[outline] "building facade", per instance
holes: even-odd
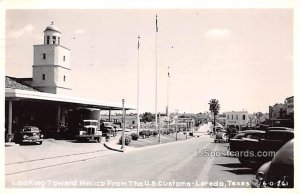
[[[33,74],[33,79],[32,86],[43,92],[58,94],[70,94],[71,86],[70,87],[71,79],[70,52],[70,49],[65,47],[60,44],[61,40],[61,33],[57,27],[52,24],[47,26],[44,32],[44,44],[38,45],[34,45],[34,49]]]
[[[249,119],[248,112],[246,111],[234,111],[230,112],[225,112],[226,118],[225,123],[225,127],[230,126],[234,126],[240,129],[241,127],[245,126],[249,123]]]

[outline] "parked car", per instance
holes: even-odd
[[[228,136],[226,132],[226,130],[219,130],[216,134],[214,140],[215,144],[217,142],[221,143],[221,142],[225,143],[228,142]]]
[[[267,162],[271,160],[275,154],[275,152],[279,150],[286,142],[294,138],[294,131],[290,127],[286,129],[268,129],[265,133],[257,134],[249,134],[241,139],[237,140],[232,139],[230,143],[230,151],[237,151],[241,153],[238,157],[240,162],[248,166],[256,168],[262,164]]]
[[[252,188],[265,188],[269,187],[274,188],[293,188],[294,186],[294,139],[293,139],[289,141],[286,144],[280,148],[272,160],[262,165],[258,170],[255,176],[252,178],[251,185]]]
[[[116,136],[117,132],[115,125],[111,122],[104,122],[101,124],[101,128],[100,126],[103,136],[107,138]]]
[[[15,143],[21,144],[28,143],[33,143],[42,144],[43,140],[43,134],[42,136],[41,132],[38,127],[32,126],[24,126],[20,131],[16,133],[15,138]]]
[[[246,131],[241,131],[232,138],[229,141],[229,149],[232,151],[241,151],[242,147],[240,146],[244,143],[241,143],[245,141],[248,139],[260,139],[265,138],[265,131],[257,130],[244,130]]]

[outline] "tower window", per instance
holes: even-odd
[[[42,74],[42,79],[45,80],[46,76],[45,78],[45,74]]]
[[[63,80],[66,81],[66,76],[64,74]]]
[[[238,120],[238,115],[236,115],[236,120]]]
[[[43,53],[43,59],[46,59],[46,53]]]
[[[47,44],[49,44],[50,40],[50,36],[47,36]]]
[[[56,36],[52,36],[53,45],[54,44],[56,43]]]
[[[60,37],[58,37],[58,44],[60,44]]]
[[[65,61],[65,56],[63,56],[63,61]]]

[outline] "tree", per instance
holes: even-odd
[[[257,124],[260,124],[260,120],[263,115],[263,113],[261,112],[257,112],[256,114],[257,120]]]
[[[213,113],[214,117],[213,123],[214,127],[213,130],[215,133],[216,118],[215,118],[218,113],[219,113],[220,107],[219,101],[216,99],[211,99],[208,104],[209,104],[209,110]]]
[[[155,115],[149,112],[145,112],[144,114],[143,112],[142,118],[142,122],[153,122],[155,119]]]

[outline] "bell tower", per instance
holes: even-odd
[[[58,94],[68,94],[71,89],[70,84],[71,78],[70,55],[70,49],[67,48],[61,45],[61,32],[52,22],[44,31],[44,44],[38,45],[34,45],[34,50],[33,73],[33,79],[32,86],[43,92]]]

